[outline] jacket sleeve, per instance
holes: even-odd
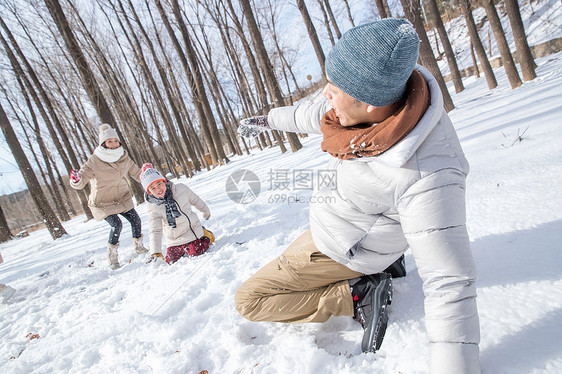
[[[93,160],[91,156],[84,165],[80,168],[79,172],[81,176],[80,181],[76,183],[71,180],[69,180],[70,185],[73,189],[82,190],[91,179],[95,177],[95,174],[93,166]]]
[[[191,205],[196,207],[200,212],[205,213],[210,213],[210,211],[208,207],[204,201],[188,187],[184,185],[183,186],[185,187],[188,198]]]
[[[417,268],[423,283],[426,328],[430,346],[430,358],[431,374],[475,374],[480,372],[478,344],[480,340],[479,321],[476,302],[476,270],[465,223],[466,218],[465,199],[465,175],[458,170],[444,169],[420,180],[410,187],[398,202],[397,206],[403,231],[414,256]]]
[[[268,112],[268,123],[271,128],[277,130],[291,132],[313,134],[320,134],[320,121],[326,112],[330,110],[330,106],[327,101],[323,100],[322,102],[311,104],[305,104],[297,106],[290,106],[275,108]]]
[[[135,164],[133,160],[129,157],[131,165],[129,169],[128,174],[135,180],[140,183],[140,177],[141,171],[139,167]]]
[[[157,208],[151,203],[147,202],[149,205],[147,210],[148,212],[149,236],[150,248],[150,254],[158,253],[162,253],[162,217],[159,213]]]

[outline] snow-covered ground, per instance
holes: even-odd
[[[390,323],[380,352],[362,355],[360,347],[362,328],[349,317],[332,318],[325,324],[294,325],[246,322],[232,307],[236,288],[260,267],[280,254],[297,235],[307,228],[308,203],[311,192],[293,172],[306,173],[317,183],[329,156],[320,152],[318,135],[303,139],[304,149],[282,155],[277,148],[233,158],[229,164],[175,183],[186,183],[209,203],[213,215],[206,224],[218,237],[211,250],[200,258],[182,259],[174,265],[145,264],[146,256],[135,256],[128,225],[124,224],[120,252],[123,268],[113,272],[107,266],[105,245],[109,227],[105,222],[85,221],[83,215],[63,224],[70,235],[53,242],[46,230],[0,245],[5,262],[1,267],[1,281],[18,290],[8,304],[0,305],[0,373],[107,372],[138,373],[258,373],[427,373],[427,338],[425,334],[421,282],[410,254],[406,256],[408,276],[395,281],[395,294],[390,314]],[[457,108],[450,113],[472,168],[468,181],[468,224],[479,273],[478,302],[482,329],[481,360],[484,373],[562,373],[562,178],[562,53],[538,60],[537,79],[511,91],[501,68],[496,71],[501,86],[489,92],[484,79],[465,79],[466,90],[454,97]],[[258,175],[262,189],[257,199],[249,204],[236,204],[225,193],[227,176],[239,169],[247,169]],[[137,208],[146,223],[146,203]],[[40,336],[31,340],[29,333]]]
[[[175,264],[145,264],[146,256],[135,256],[128,223],[124,222],[120,252],[121,269],[112,272],[107,265],[106,244],[109,228],[105,222],[85,221],[83,215],[63,224],[69,235],[53,242],[46,229],[0,245],[5,264],[0,265],[0,281],[18,290],[8,303],[0,305],[0,373],[198,373],[206,369],[209,373],[428,373],[428,343],[425,331],[421,282],[409,251],[406,256],[407,277],[396,280],[387,333],[381,349],[375,354],[361,354],[362,328],[349,317],[332,318],[325,324],[249,323],[234,310],[233,296],[237,288],[258,269],[281,253],[308,225],[308,200],[312,194],[309,183],[297,176],[310,176],[315,188],[322,177],[329,156],[320,151],[320,136],[301,139],[305,147],[296,153],[281,154],[277,148],[232,158],[229,164],[174,182],[187,184],[209,204],[213,216],[205,224],[218,238],[206,255],[191,259],[184,258]],[[471,166],[467,190],[468,226],[479,274],[478,304],[481,318],[481,363],[484,374],[562,373],[562,137],[562,52],[538,60],[537,78],[512,91],[502,69],[495,69],[499,87],[489,92],[484,77],[464,79],[465,91],[452,95],[456,108],[450,113]],[[243,168],[258,175],[262,188],[255,202],[239,205],[228,198],[225,185],[230,174]],[[144,223],[147,219],[146,203],[137,208]]]

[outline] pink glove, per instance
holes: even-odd
[[[70,178],[72,182],[76,183],[80,182],[81,178],[82,178],[80,172],[78,171],[73,169],[70,174]]]
[[[141,168],[141,173],[144,173],[147,169],[152,168],[153,168],[153,165],[150,163],[144,163]]]

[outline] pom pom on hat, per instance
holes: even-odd
[[[143,189],[148,193],[149,193],[148,188],[154,183],[158,181],[166,181],[166,180],[158,170],[154,168],[147,168],[145,171],[140,174],[140,179]]]
[[[118,135],[115,129],[112,128],[109,124],[105,123],[99,126],[99,144],[100,146],[104,144],[106,140],[107,140],[111,138],[115,138],[119,139]]]
[[[358,100],[377,107],[385,106],[400,100],[405,91],[407,81],[413,71],[418,57],[419,45],[419,38],[411,23],[404,19],[387,18],[378,21],[358,26],[347,31],[330,52],[326,60],[326,70],[327,78],[336,86],[349,95]]]

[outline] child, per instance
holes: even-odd
[[[122,227],[122,222],[118,215],[119,213],[130,222],[135,250],[139,255],[148,251],[143,245],[142,241],[141,220],[134,208],[132,197],[127,179],[127,174],[139,182],[140,169],[134,163],[120,143],[116,130],[106,124],[101,124],[99,131],[99,145],[79,171],[72,170],[70,176],[70,186],[75,189],[83,189],[89,181],[91,192],[89,197],[88,204],[95,219],[100,220],[105,219],[111,227],[108,244],[108,258],[111,269],[119,269],[118,254],[119,240]]]
[[[192,211],[191,206],[195,206],[202,213],[205,220],[209,219],[211,212],[203,200],[184,184],[175,184],[165,179],[159,171],[153,168],[151,164],[143,164],[140,180],[146,192],[146,199],[149,203],[148,208],[151,261],[163,257],[161,251],[162,233],[165,237],[167,247],[166,262],[171,265],[184,255],[197,256],[206,252],[209,247],[211,240],[207,235],[196,213]]]

